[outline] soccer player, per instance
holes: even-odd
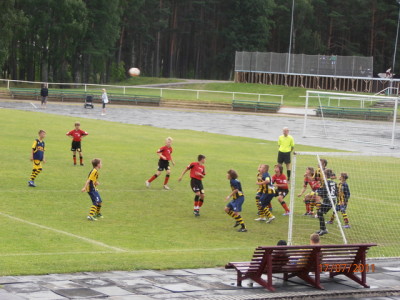
[[[335,205],[336,201],[337,195],[337,185],[335,181],[333,180],[334,176],[334,172],[330,169],[326,169],[325,172],[325,177],[327,180],[327,190],[324,194],[321,205],[317,211],[317,215],[319,219],[320,226],[320,230],[316,232],[317,234],[321,236],[328,233],[325,223],[324,214],[328,213],[329,211],[332,207],[332,201]]]
[[[159,157],[158,168],[155,174],[145,182],[146,187],[148,188],[150,187],[150,183],[156,179],[161,173],[164,169],[166,172],[166,176],[165,176],[163,188],[166,190],[170,189],[167,184],[169,180],[170,176],[171,170],[170,171],[169,161],[171,161],[172,165],[175,165],[171,155],[173,151],[172,147],[172,143],[173,139],[171,137],[167,137],[165,142],[165,146],[164,146],[157,150],[157,154]]]
[[[80,160],[80,165],[82,166],[84,165],[83,160],[83,155],[81,145],[81,139],[89,134],[87,132],[80,129],[80,124],[79,122],[75,122],[74,126],[76,128],[66,133],[67,136],[71,137],[72,141],[71,150],[73,153],[73,162],[75,167],[76,165],[76,152],[80,153],[79,154]]]
[[[100,159],[93,159],[92,162],[93,169],[90,172],[87,180],[84,186],[81,191],[88,193],[92,201],[92,205],[89,214],[86,218],[90,221],[95,221],[99,218],[103,218],[102,213],[101,215],[102,200],[96,186],[100,185],[98,179],[99,174],[99,170],[102,166],[102,163]]]
[[[276,218],[272,214],[269,209],[269,205],[275,194],[275,192],[270,174],[268,173],[269,169],[269,165],[262,164],[260,168],[261,177],[261,181],[258,180],[256,183],[261,189],[260,201],[259,210],[259,218],[255,219],[257,221],[266,221],[266,223],[270,223]]]
[[[317,202],[321,203],[320,202],[320,197],[318,196],[318,192],[317,192],[320,187],[320,181],[315,179],[314,168],[312,167],[306,167],[306,172],[304,176],[304,183],[302,191],[298,194],[298,198],[302,196],[306,190],[308,185],[310,186],[312,191],[304,197],[304,202],[306,206],[306,212],[304,215],[314,216],[313,210],[316,203]]]
[[[230,216],[235,219],[236,223],[235,223],[234,227],[241,226],[241,228],[237,231],[242,232],[247,232],[243,219],[240,213],[242,210],[242,206],[245,200],[240,181],[237,179],[238,175],[236,171],[231,169],[232,170],[227,171],[227,178],[230,182],[230,184],[232,191],[226,198],[226,201],[230,201],[226,206],[224,210]],[[229,200],[232,198],[232,201]]]
[[[274,166],[274,170],[275,174],[272,177],[272,182],[274,185],[276,193],[275,195],[285,211],[284,216],[290,215],[290,211],[284,199],[288,193],[288,185],[286,177],[283,173],[282,175],[283,170],[283,166],[280,164],[278,164]]]
[[[291,153],[294,149],[294,141],[293,137],[289,134],[289,128],[284,126],[283,131],[283,135],[279,136],[278,143],[279,148],[278,155],[277,163],[280,164],[286,163],[287,175],[287,180],[290,181],[291,171]]]
[[[336,211],[341,211],[343,217],[344,223],[343,227],[346,228],[350,228],[349,221],[346,210],[347,210],[348,201],[350,197],[350,190],[347,181],[348,177],[348,173],[341,173],[339,180],[341,180],[340,181],[338,185],[338,203],[336,206]],[[332,214],[330,221],[326,222],[329,224],[333,224],[334,218],[334,214]]]
[[[32,187],[36,187],[35,183],[34,182],[37,176],[42,170],[42,162],[44,163],[46,162],[44,153],[45,149],[45,144],[44,139],[47,133],[43,130],[39,130],[38,134],[39,138],[34,140],[32,147],[31,157],[30,159],[33,163],[33,167],[30,179],[28,182],[28,186]]]
[[[263,186],[259,185],[257,190],[255,198],[257,210],[258,211],[258,215],[260,215],[261,210],[262,210],[260,202],[260,198],[262,194],[262,187]],[[258,167],[257,180],[257,182],[263,182],[262,175],[261,169],[263,165],[261,163]],[[268,207],[269,207],[269,211],[272,211],[272,207],[271,202]]]
[[[195,194],[194,201],[194,210],[193,212],[196,217],[200,216],[200,209],[204,202],[205,193],[202,181],[206,174],[205,169],[205,165],[206,156],[199,154],[197,162],[193,162],[186,167],[177,181],[181,181],[185,173],[190,169],[191,185],[192,190]]]

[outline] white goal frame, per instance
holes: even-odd
[[[373,153],[345,152],[295,152],[292,158],[292,166],[290,188],[289,206],[291,213],[289,216],[288,227],[288,234],[287,241],[288,245],[293,245],[293,224],[294,216],[297,212],[295,211],[295,207],[296,195],[296,183],[298,183],[300,177],[296,175],[297,160],[297,156],[314,156],[318,161],[318,166],[322,169],[320,161],[320,157],[324,157],[329,159],[329,157],[344,157],[355,156],[353,157],[362,156],[387,157],[400,158],[400,153]],[[338,227],[342,237],[343,244],[347,244],[347,240],[345,232],[342,228],[339,216],[335,209],[332,209],[332,212],[335,216],[335,223]],[[335,207],[333,200],[330,195],[330,193],[328,193],[332,207]],[[325,187],[328,186],[327,183],[326,178],[324,178],[325,182]]]

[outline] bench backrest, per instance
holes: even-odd
[[[265,274],[269,268],[272,267],[272,272],[294,272],[304,270],[314,270],[324,264],[334,265],[343,264],[351,265],[360,263],[362,259],[365,259],[365,254],[369,248],[377,244],[351,244],[347,245],[318,245],[296,246],[275,246],[267,247],[261,246],[256,249],[253,256],[252,263],[257,263]]]

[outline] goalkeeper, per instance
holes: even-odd
[[[326,169],[325,172],[325,177],[327,181],[327,184],[326,191],[324,194],[322,202],[318,209],[317,214],[319,220],[320,226],[320,230],[316,232],[317,234],[321,236],[328,233],[326,229],[325,221],[324,216],[332,207],[333,202],[333,206],[336,202],[337,194],[337,186],[336,182],[331,179],[335,177],[335,176],[332,170],[330,169]],[[332,198],[332,202],[331,201]]]
[[[339,177],[340,182],[338,185],[338,203],[336,206],[336,211],[341,211],[343,217],[344,223],[343,227],[346,228],[350,228],[349,221],[346,210],[347,210],[348,201],[350,197],[350,191],[349,187],[347,183],[348,175],[347,173],[341,173],[340,178]],[[329,224],[333,224],[334,218],[335,217],[334,212],[331,217],[330,221],[326,222]]]

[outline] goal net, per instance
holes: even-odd
[[[341,141],[351,141],[357,143],[374,144],[394,148],[399,146],[400,130],[396,123],[397,119],[398,97],[394,97],[381,95],[375,95],[338,93],[311,91],[307,91],[305,99],[305,111],[303,129],[303,137],[322,137]]]
[[[372,247],[371,254],[376,257],[400,257],[400,224],[399,220],[400,202],[398,198],[398,177],[400,166],[400,156],[386,155],[335,152],[327,153],[301,152],[293,155],[291,188],[290,193],[290,205],[291,213],[289,221],[288,243],[295,245],[308,244],[310,235],[315,232],[320,232],[322,244],[329,244],[377,243],[379,247]],[[305,192],[301,195],[305,181],[307,185]],[[318,172],[324,168],[324,172]],[[323,166],[326,160],[327,165]]]

